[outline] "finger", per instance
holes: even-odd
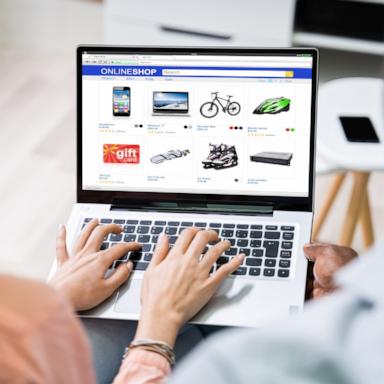
[[[149,268],[153,267],[161,263],[166,257],[169,251],[169,240],[167,235],[163,234],[162,233],[159,237],[154,253],[149,266],[147,267]]]
[[[66,229],[64,225],[60,225],[59,228],[56,239],[56,254],[58,265],[60,266],[66,261],[67,261],[69,257],[66,245]]]
[[[73,250],[74,254],[75,254],[81,251],[84,247],[87,241],[94,229],[98,226],[99,222],[97,218],[94,218],[87,224],[81,232],[76,241],[74,245]]]
[[[213,230],[204,230],[196,233],[187,251],[188,256],[193,257],[200,258],[201,255],[204,249],[208,243],[213,242],[217,242],[218,238],[219,238],[217,232]]]
[[[110,289],[111,293],[113,292],[124,283],[126,282],[130,275],[133,269],[133,263],[130,261],[126,262],[128,263],[123,263],[119,265],[119,266],[112,275],[105,280],[105,283],[109,290]]]
[[[182,231],[175,244],[173,248],[172,249],[172,253],[179,254],[184,254],[187,250],[195,236],[200,230],[199,228],[187,228]]]
[[[116,260],[120,259],[126,254],[129,252],[136,251],[140,250],[142,246],[138,243],[134,242],[131,242],[127,243],[120,243],[104,251],[100,252],[101,256],[101,259],[105,265],[106,269],[107,268]]]
[[[238,268],[243,262],[245,258],[245,254],[241,254],[237,256],[232,258],[228,263],[222,265],[214,274],[210,276],[211,283],[215,285],[219,285],[222,281]]]
[[[328,246],[328,244],[324,243],[308,243],[310,244],[305,244],[303,248],[304,252],[305,255],[308,260],[314,262],[318,256],[320,256],[324,247]]]
[[[116,224],[107,224],[109,225],[98,226],[95,228],[89,237],[84,247],[84,250],[88,250],[96,252],[96,251],[100,250],[100,248],[102,244],[105,239],[105,237],[111,233],[118,234],[122,232],[122,227]]]
[[[208,270],[209,271],[214,263],[222,254],[224,252],[230,248],[231,244],[229,240],[225,240],[219,242],[209,249],[207,253],[205,254],[200,263],[201,267]]]

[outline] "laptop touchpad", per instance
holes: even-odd
[[[142,281],[142,279],[130,279],[127,283],[120,287],[117,299],[115,304],[114,311],[118,312],[127,313],[134,313],[139,314],[141,305],[140,302],[140,296]]]

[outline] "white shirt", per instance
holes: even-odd
[[[206,383],[299,384],[347,383],[352,384],[377,384],[384,383],[384,244],[378,244],[369,252],[339,272],[336,279],[341,289],[336,293],[307,305],[304,313],[280,321],[269,327],[261,329],[248,329],[227,331],[212,337],[195,350],[176,370],[170,382],[187,384]]]

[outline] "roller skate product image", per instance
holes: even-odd
[[[204,169],[212,168],[217,170],[222,169],[233,167],[238,165],[238,158],[235,147],[234,145],[229,145],[223,144],[217,145],[213,144],[209,144],[209,148],[210,152],[207,158],[204,160],[202,162]]]
[[[150,161],[154,164],[158,164],[163,162],[167,160],[170,160],[183,157],[190,153],[190,151],[188,150],[171,150],[163,154],[159,154],[152,157],[151,157]]]

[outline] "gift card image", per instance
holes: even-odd
[[[115,163],[134,164],[138,164],[140,161],[140,145],[112,144],[103,144],[103,163]]]

